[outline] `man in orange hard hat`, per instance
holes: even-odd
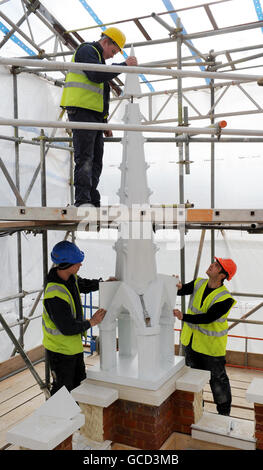
[[[181,337],[181,342],[185,348],[185,353],[186,365],[196,369],[209,370],[211,374],[210,380],[210,384],[217,410],[219,414],[226,415],[230,414],[232,398],[229,380],[225,368],[225,360],[228,328],[227,317],[231,309],[236,303],[227,289],[224,285],[224,279],[230,281],[235,274],[237,269],[235,262],[231,259],[219,258],[215,257],[215,261],[210,265],[206,272],[208,279],[198,278],[186,284],[178,283],[178,296],[191,295],[187,314],[183,314],[179,309],[173,309],[174,316],[183,321],[183,325]]]
[[[110,87],[109,82],[120,73],[89,70],[72,70],[67,74],[60,105],[67,109],[69,121],[100,123],[106,123],[109,112]],[[100,194],[98,188],[103,162],[104,143],[102,130],[73,129],[73,139],[75,168],[74,172],[75,202],[76,207],[92,205],[96,207],[100,207]],[[73,56],[72,61],[80,63],[105,64],[106,60],[114,57],[118,52],[122,52],[126,39],[124,34],[118,28],[110,27],[103,32],[99,42],[86,42],[80,45]],[[131,66],[137,66],[137,58],[130,55],[124,62],[114,65]],[[107,138],[112,136],[112,130],[106,130],[104,133]]]

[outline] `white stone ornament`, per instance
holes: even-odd
[[[116,263],[115,276],[120,281],[100,283],[100,307],[105,308],[107,312],[99,327],[100,345],[100,365],[88,369],[87,377],[92,379],[152,389],[157,389],[177,371],[184,365],[184,357],[174,356],[174,321],[173,310],[176,301],[178,277],[157,274],[156,259],[156,248],[153,238],[153,233],[151,217],[143,217],[144,222],[139,221],[135,222],[131,221],[122,222],[119,231],[118,239],[115,245],[116,255]],[[120,204],[134,210],[141,210],[145,216],[151,209],[149,199],[150,191],[147,180],[147,170],[148,166],[145,161],[144,148],[144,138],[141,132],[125,131],[122,141],[123,148],[122,161],[120,166],[121,174],[121,180],[119,192]],[[141,115],[139,105],[132,99],[126,106],[124,120],[125,124],[141,125]],[[141,93],[138,76],[134,74],[127,74],[124,93],[128,98],[139,97]],[[118,353],[116,349],[116,339],[118,335]],[[133,49],[130,55],[135,55]]]

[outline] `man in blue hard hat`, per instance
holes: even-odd
[[[68,241],[63,241],[56,244],[51,253],[51,258],[56,266],[51,269],[48,274],[43,303],[43,316],[42,320],[43,336],[43,344],[46,350],[53,380],[51,394],[52,395],[58,391],[62,386],[66,386],[69,391],[78,386],[86,377],[83,350],[82,335],[85,335],[86,330],[100,323],[104,318],[106,311],[101,308],[97,310],[90,320],[84,320],[83,315],[83,310],[80,293],[87,293],[99,290],[99,283],[103,279],[84,279],[78,276],[77,273],[81,266],[84,259],[84,253],[74,244]],[[115,280],[115,278],[109,278],[108,281]]]

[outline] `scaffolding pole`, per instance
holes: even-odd
[[[241,74],[232,72],[195,71],[189,70],[186,71],[177,69],[162,69],[137,66],[131,66],[109,65],[100,64],[82,63],[45,61],[37,59],[30,59],[8,58],[0,57],[0,64],[19,67],[20,66],[37,68],[38,66],[40,71],[48,70],[57,71],[66,71],[70,70],[74,71],[85,70],[116,73],[129,73],[155,75],[177,77],[211,78],[224,80],[229,79],[230,81],[234,80],[249,81],[254,82],[262,78],[262,75]]]
[[[187,72],[182,70],[183,63],[181,53],[182,41],[232,32],[242,31],[263,26],[263,22],[252,23],[238,26],[188,35],[183,35],[180,31],[179,21],[175,38],[152,41],[146,41],[139,43],[134,43],[134,46],[168,43],[177,41],[177,70],[160,69],[147,66],[129,67],[86,64],[79,64],[39,60],[38,58],[34,59],[0,58],[0,64],[7,66],[22,67],[23,71],[30,72],[46,71],[91,70],[108,71],[120,73],[130,73],[165,76],[178,80],[178,126],[173,127],[142,125],[137,127],[117,124],[92,125],[85,123],[71,123],[52,121],[42,121],[22,120],[18,119],[18,108],[14,113],[14,120],[8,120],[0,119],[0,125],[12,125],[15,130],[13,139],[16,151],[16,187],[19,192],[19,143],[34,143],[18,138],[18,126],[31,126],[42,127],[40,142],[34,145],[40,145],[41,155],[41,198],[42,208],[46,207],[45,145],[47,141],[52,142],[63,141],[47,138],[44,134],[44,128],[48,127],[68,129],[76,128],[91,129],[132,130],[140,132],[151,132],[170,133],[177,136],[168,138],[148,138],[145,142],[177,142],[179,151],[179,194],[180,204],[184,203],[183,143],[188,145],[192,142],[211,142],[211,209],[215,208],[215,183],[214,150],[215,143],[234,142],[263,142],[263,131],[259,130],[235,129],[223,129],[218,137],[216,128],[191,128],[183,126],[182,109],[182,81],[183,77],[209,78],[213,81],[213,87],[210,84],[211,94],[211,125],[216,117],[214,110],[214,92],[216,87],[235,85],[258,81],[263,75],[240,74],[235,72],[216,72],[211,70],[203,72],[187,70]],[[43,236],[43,279],[47,273],[47,239]],[[202,230],[196,267],[198,271],[204,241],[205,229]],[[181,252],[181,272],[184,279],[185,267],[184,246]],[[22,69],[16,68],[14,75],[14,102],[18,99],[15,91],[17,75]],[[165,92],[155,92],[151,93],[144,93],[139,97],[148,96],[152,99],[154,95],[162,94]],[[189,90],[206,89],[208,85],[190,87]],[[18,283],[21,290],[17,295],[21,302],[23,297],[22,284]],[[191,137],[192,134],[202,134],[209,135],[212,137]],[[70,179],[72,177],[72,147],[68,149],[71,153]],[[29,320],[22,317],[18,323],[21,329],[23,323]],[[209,119],[210,116],[197,116],[190,119]],[[211,236],[211,258],[214,251],[214,241]],[[111,138],[104,141],[119,142],[120,138]],[[42,233],[46,232],[46,238],[49,227],[43,229]],[[240,62],[241,61],[230,61],[227,65]],[[214,82],[216,80],[230,80],[227,82]],[[227,136],[243,136],[239,138],[228,138]],[[240,295],[255,296],[252,294],[238,294]],[[259,109],[251,112],[263,112]],[[205,228],[211,228],[215,222]],[[41,293],[39,293],[37,301],[41,298]],[[46,375],[46,384],[50,383]],[[71,202],[73,196],[71,185]],[[70,55],[72,51],[62,55]],[[171,89],[164,93],[172,93]],[[64,139],[68,141],[72,143],[72,139]],[[22,282],[22,266],[20,272]],[[239,112],[234,114],[244,114],[244,112]],[[125,95],[119,99],[126,99]],[[32,310],[35,311],[36,302]],[[239,320],[247,323],[251,321]],[[54,32],[53,26],[49,28]],[[194,225],[188,226],[195,229]],[[57,57],[60,54],[52,54]],[[207,55],[201,55],[205,59]],[[252,136],[258,136],[254,140]],[[176,29],[172,28],[174,34]],[[248,57],[249,60],[254,57]],[[129,43],[126,47],[130,47]]]
[[[210,127],[194,127],[172,126],[162,126],[140,125],[114,124],[95,123],[85,122],[79,122],[43,121],[20,119],[12,119],[0,118],[0,126],[5,125],[18,127],[20,126],[29,127],[33,126],[43,128],[54,128],[54,127],[66,129],[99,129],[104,131],[107,130],[135,131],[136,132],[152,132],[163,133],[195,135],[199,134],[212,135],[255,136],[263,136],[263,130],[259,129],[221,129],[219,134],[217,127],[212,128]]]
[[[0,315],[0,321],[4,329],[15,346],[15,348],[20,354],[26,365],[30,371],[40,387],[43,391],[47,399],[48,398],[50,397],[50,393],[46,383],[44,383],[39,375],[35,369],[31,361],[25,352],[23,348],[17,340],[6,322],[1,314]]]

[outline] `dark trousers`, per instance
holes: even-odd
[[[97,188],[102,170],[104,145],[103,134],[102,130],[73,129],[73,141],[75,166],[74,173],[75,199],[75,207],[85,203],[90,203],[97,207],[100,207],[100,194]],[[92,123],[102,122],[102,119],[93,112],[92,111],[80,108],[77,108],[72,110],[68,110],[68,115],[69,121],[82,122],[94,122]]]
[[[214,401],[217,407],[218,413],[224,415],[229,415],[230,414],[232,398],[230,385],[228,377],[226,373],[225,366],[226,361],[224,356],[216,357],[210,356],[196,352],[192,348],[190,343],[189,345],[185,347],[185,355],[186,365],[190,367],[203,370],[207,370],[211,372],[210,385],[213,396]]]
[[[86,377],[85,365],[84,361],[84,357],[83,353],[72,355],[66,355],[47,350],[46,350],[52,377],[53,381],[51,391],[51,395],[54,395],[60,388],[64,386],[70,391],[77,387]]]

